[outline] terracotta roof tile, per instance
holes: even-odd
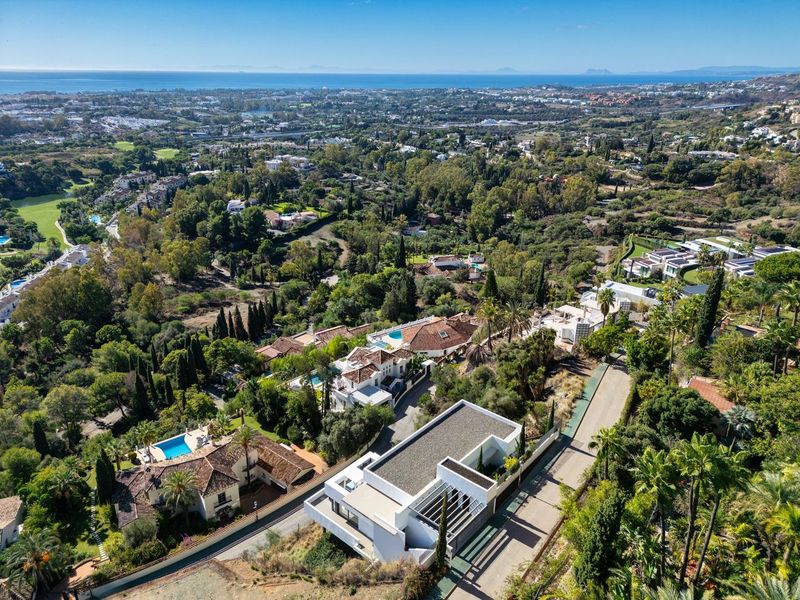
[[[694,376],[689,380],[688,387],[695,390],[705,400],[717,408],[722,413],[730,411],[735,405],[724,396],[719,389],[717,381],[713,379],[699,376]]]

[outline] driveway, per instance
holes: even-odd
[[[618,421],[627,397],[631,381],[623,366],[612,366],[605,373],[573,438],[564,440],[563,449],[550,459],[550,465],[542,474],[523,485],[526,496],[495,536],[475,557],[464,557],[472,565],[448,598],[456,600],[475,598],[490,599],[502,597],[508,577],[517,571],[534,556],[560,519],[560,484],[566,484],[573,488],[579,485],[596,458],[596,451],[588,447],[592,437],[601,427],[610,427]],[[469,545],[461,552],[468,552]]]
[[[427,376],[416,385],[403,399],[396,407],[397,420],[390,426],[385,428],[371,449],[380,455],[415,431],[414,423],[419,411],[417,405],[420,397],[425,393],[431,391],[433,385]],[[228,560],[240,557],[246,552],[254,552],[265,546],[268,536],[266,529],[244,540],[215,557],[219,560]],[[294,511],[270,527],[269,530],[283,535],[312,522],[311,518],[306,514],[302,505]]]

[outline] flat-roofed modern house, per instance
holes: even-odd
[[[337,475],[326,481],[324,489],[305,501],[305,511],[318,523],[367,559],[386,561],[409,559],[426,566],[432,561],[437,540],[443,497],[447,496],[448,548],[454,553],[493,515],[501,484],[478,471],[480,459],[489,470],[502,465],[505,458],[516,453],[521,425],[462,399],[385,454],[368,453]],[[552,435],[545,447],[556,437]]]

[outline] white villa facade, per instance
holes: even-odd
[[[521,430],[520,425],[463,399],[383,455],[367,453],[337,476],[327,480],[323,489],[305,501],[305,509],[308,515],[367,560],[391,561],[407,558],[427,567],[432,560],[437,540],[443,497],[447,496],[448,530],[448,548],[452,553],[458,550],[494,512],[499,489],[498,482],[478,472],[480,455],[486,467],[495,468],[516,451]]]

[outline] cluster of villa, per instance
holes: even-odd
[[[278,155],[273,158],[265,161],[266,166],[269,171],[275,171],[285,164],[292,168],[302,171],[308,171],[313,169],[313,164],[308,158],[299,156],[289,155]]]
[[[241,505],[240,488],[247,484],[247,469],[249,464],[251,481],[259,481],[273,487],[277,494],[284,493],[313,476],[314,466],[298,455],[290,448],[258,434],[246,452],[229,437],[217,443],[204,443],[204,436],[188,433],[156,444],[146,449],[149,458],[138,466],[116,472],[112,499],[120,528],[124,528],[143,516],[151,516],[164,505],[163,486],[169,475],[177,470],[194,474],[198,491],[195,503],[189,508],[190,512],[197,512],[205,520],[230,517]]]
[[[675,278],[687,270],[696,267],[700,264],[699,256],[704,251],[721,254],[726,257],[724,264],[725,270],[733,275],[749,277],[753,276],[755,263],[766,257],[799,250],[788,246],[756,246],[749,252],[743,243],[723,236],[713,238],[704,238],[685,242],[677,243],[674,248],[668,247],[657,248],[640,257],[623,260],[621,264],[627,278]]]
[[[415,355],[419,355],[423,360],[420,368],[427,373],[433,362],[429,359],[440,359],[463,349],[479,326],[475,317],[463,313],[450,317],[429,317],[367,334],[367,345],[355,348],[345,357],[334,362],[332,366],[335,377],[331,385],[332,409],[341,410],[354,405],[376,405],[387,404],[393,407],[395,401],[412,383],[409,379],[409,364]],[[282,337],[257,351],[269,361],[291,354],[300,354],[309,345],[322,346],[337,336],[349,338],[366,333],[372,326],[367,325],[356,328],[336,327],[315,332],[311,331],[290,338]],[[313,374],[309,380],[312,386],[320,390],[324,384],[319,375]],[[298,378],[289,383],[296,388],[305,384],[304,379]]]
[[[506,487],[484,474],[502,467],[506,458],[516,453],[522,429],[520,425],[463,399],[381,456],[370,451],[336,476],[326,481],[324,488],[304,502],[307,514],[360,555],[369,560],[392,561],[406,558],[427,567],[433,560],[444,499],[446,498],[448,552],[455,553],[495,513],[497,496]]]

